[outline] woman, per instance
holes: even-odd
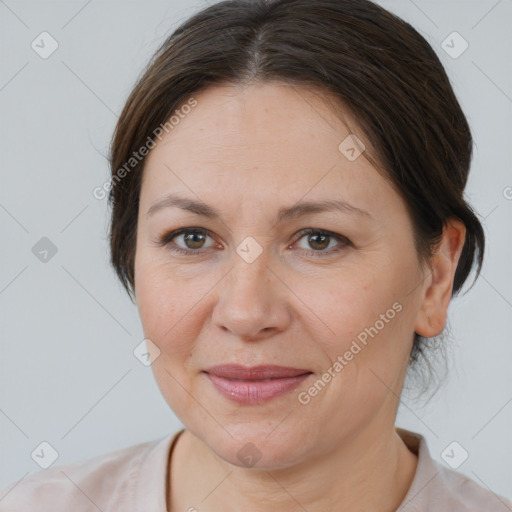
[[[472,141],[469,126],[434,50],[411,26],[370,1],[322,0],[230,1],[206,8],[179,27],[161,47],[132,92],[118,122],[111,146],[111,246],[113,266],[139,310],[148,348],[145,354],[165,399],[186,428],[163,439],[112,452],[72,465],[55,467],[25,479],[0,502],[0,510],[224,511],[229,510],[451,511],[512,510],[512,502],[432,460],[423,436],[394,426],[406,370],[420,358],[428,340],[443,332],[450,300],[461,288],[476,262],[479,273],[485,248],[482,226],[463,196],[471,159]]]

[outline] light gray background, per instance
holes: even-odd
[[[60,454],[55,464],[65,464],[165,435],[182,427],[162,397],[151,372],[134,357],[133,350],[144,339],[138,315],[109,266],[106,234],[108,214],[106,201],[93,198],[92,190],[110,178],[105,156],[116,119],[138,74],[159,45],[178,23],[206,4],[198,1],[24,1],[0,0],[0,131],[1,155],[0,221],[2,237],[0,276],[1,350],[0,369],[0,489],[40,469],[29,455],[43,441],[49,442]],[[424,407],[402,400],[397,425],[425,434],[433,456],[442,463],[441,452],[455,439],[470,455],[458,470],[498,493],[512,499],[512,374],[512,273],[510,268],[512,249],[512,199],[511,146],[512,81],[511,0],[465,1],[380,1],[382,5],[410,22],[426,37],[440,55],[471,126],[476,148],[466,195],[484,220],[488,246],[483,273],[471,292],[451,303],[449,324],[454,338],[449,378],[435,398]],[[60,46],[48,59],[42,59],[30,46],[41,31],[48,31]],[[440,45],[455,30],[469,43],[469,48],[455,60]],[[36,258],[31,249],[45,235],[58,247],[58,253],[45,263]]]

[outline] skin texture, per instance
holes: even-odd
[[[397,509],[413,480],[417,460],[394,431],[396,412],[415,332],[428,338],[440,334],[444,328],[456,268],[466,231],[459,221],[448,224],[430,268],[421,268],[414,248],[412,226],[403,200],[362,155],[352,162],[337,148],[350,133],[316,90],[268,81],[243,88],[230,85],[214,86],[194,95],[199,104],[155,146],[146,160],[140,199],[135,266],[136,299],[145,335],[161,352],[151,366],[163,397],[188,430],[178,439],[171,461],[169,510],[296,510],[391,511]],[[239,405],[220,395],[201,370],[223,362],[247,365],[273,364],[309,369],[313,374],[296,389],[261,405]],[[364,329],[371,326],[397,302],[403,307],[308,404],[301,404],[296,397],[324,374]],[[277,211],[301,201],[340,199],[367,211],[371,217],[333,211],[312,214],[276,224]],[[148,216],[148,209],[169,193],[200,200],[220,210],[221,220],[210,219],[176,207],[162,208]],[[189,241],[181,234],[164,246],[157,244],[160,236],[183,227],[203,228],[203,236]],[[235,250],[249,236],[256,240],[263,252],[249,264]],[[254,467],[245,467],[236,454],[249,441],[262,455]],[[298,233],[305,228],[328,230],[348,238],[350,244]],[[353,131],[370,151],[371,145],[357,128],[357,121],[345,113]],[[187,256],[171,251],[174,246],[198,252]]]

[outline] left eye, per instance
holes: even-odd
[[[306,243],[314,249],[312,250],[304,248],[309,254],[322,256],[324,255],[339,251],[345,247],[350,245],[350,241],[346,238],[339,234],[323,230],[315,229],[308,229],[301,232],[299,237],[296,243],[302,239],[306,239]],[[335,241],[339,242],[338,245],[330,243]]]

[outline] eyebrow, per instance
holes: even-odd
[[[283,207],[278,211],[276,223],[280,223],[294,219],[309,214],[330,211],[338,211],[347,214],[354,214],[374,219],[370,213],[351,204],[345,201],[337,200],[312,201],[298,203],[290,207]],[[221,215],[219,211],[203,202],[196,200],[177,196],[173,194],[169,194],[164,198],[151,206],[148,210],[146,216],[150,216],[162,209],[166,208],[175,207],[212,219],[220,219]]]

